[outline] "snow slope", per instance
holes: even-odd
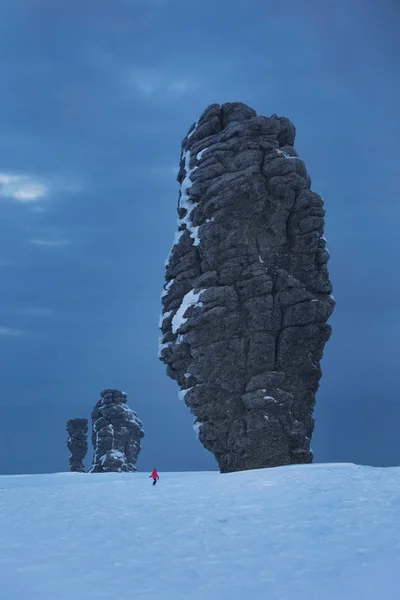
[[[225,475],[214,473],[161,473],[159,485],[154,488],[147,474],[66,474],[0,477],[0,600],[225,600],[399,600],[400,594],[400,468],[381,469],[344,464],[287,467]]]

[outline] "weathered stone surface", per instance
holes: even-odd
[[[181,386],[185,402],[195,417],[195,428],[203,445],[214,454],[223,472],[312,461],[311,441],[315,396],[321,375],[320,364],[325,343],[330,337],[331,329],[327,322],[335,306],[327,268],[329,258],[323,233],[325,213],[321,196],[310,190],[311,182],[303,162],[294,150],[295,128],[287,118],[258,116],[252,108],[240,103],[209,106],[183,141],[178,181],[181,185],[178,207],[178,233],[167,264],[163,298],[161,359],[167,366],[167,374]]]
[[[134,411],[127,406],[127,394],[118,390],[106,390],[101,393],[101,398],[97,403],[92,413],[92,442],[94,449],[93,465],[90,472],[127,472],[136,471],[136,462],[141,449],[140,441],[144,434],[141,422]]]
[[[86,456],[88,448],[88,444],[87,440],[88,434],[88,420],[83,418],[68,419],[67,426],[67,434],[68,432],[67,446],[71,454],[69,459],[70,471],[75,472],[84,472],[85,469],[83,461]]]

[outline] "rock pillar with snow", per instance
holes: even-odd
[[[258,116],[254,110],[240,102],[208,107],[183,141],[179,175],[178,230],[166,267],[166,279],[162,299],[160,359],[167,365],[167,374],[177,381],[181,389],[180,395],[195,417],[195,428],[202,444],[214,454],[222,472],[312,462],[310,443],[314,425],[313,410],[321,373],[320,362],[332,329],[327,322],[335,306],[327,266],[329,257],[323,232],[325,212],[321,196],[314,192],[304,163],[294,150],[295,128],[287,118]]]
[[[97,403],[92,413],[92,441],[94,449],[93,465],[90,472],[129,472],[136,471],[136,462],[141,449],[140,441],[144,434],[142,424],[137,415],[127,404],[127,394],[118,390],[106,390],[101,393],[101,398]]]
[[[70,469],[71,472],[84,472],[85,468],[83,462],[86,456],[88,448],[88,444],[87,440],[88,434],[88,420],[83,418],[68,419],[67,426],[67,434],[68,432],[67,446],[71,454],[69,459]]]

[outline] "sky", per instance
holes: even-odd
[[[324,197],[331,277],[338,306],[331,320],[333,331],[322,362],[323,376],[317,397],[316,426],[312,444],[316,462],[351,462],[383,466],[400,464],[398,357],[400,353],[399,278],[397,263],[400,251],[399,106],[400,6],[397,0],[236,0],[224,1],[140,0],[5,0],[0,7],[0,276],[0,362],[1,366],[0,473],[54,472],[68,470],[65,423],[69,417],[88,417],[103,388],[124,389],[147,431],[137,468],[178,471],[216,469],[215,459],[196,440],[189,411],[178,399],[176,382],[170,381],[157,357],[159,312],[165,260],[175,235],[178,186],[175,180],[181,141],[200,113],[210,104],[241,100],[265,115],[276,113],[290,118],[297,128],[296,148],[312,177],[312,188]]]

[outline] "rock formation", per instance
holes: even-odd
[[[70,471],[75,472],[85,472],[85,468],[83,462],[88,450],[88,444],[87,440],[88,434],[88,420],[83,418],[68,419],[67,426],[67,430],[68,434],[67,445],[71,455],[69,459]]]
[[[161,319],[162,339],[159,358],[167,365],[167,374],[177,381],[181,389],[181,396],[195,417],[195,428],[203,445],[214,454],[223,472],[313,461],[310,443],[313,430],[313,408],[321,374],[320,361],[331,330],[327,321],[335,307],[327,267],[329,257],[323,232],[325,211],[321,197],[310,189],[311,183],[304,164],[294,150],[295,128],[287,118],[258,116],[254,110],[240,102],[209,106],[183,140],[179,174],[178,231],[166,267],[166,282],[162,296],[163,312]]]
[[[140,441],[144,434],[141,422],[134,411],[127,404],[127,394],[118,390],[106,390],[101,393],[101,398],[97,403],[92,413],[92,441],[94,449],[93,465],[90,472],[125,472],[136,471],[136,462],[141,449]]]

